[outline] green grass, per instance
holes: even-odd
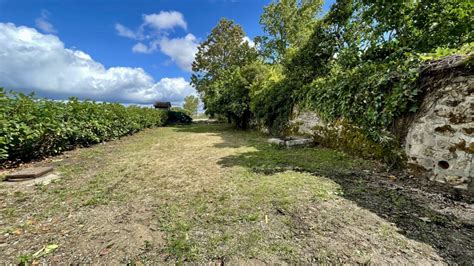
[[[387,247],[387,254],[398,254],[397,243],[402,241],[418,254],[425,254],[427,248],[421,244],[409,242],[386,221],[356,206],[344,197],[347,189],[331,176],[345,175],[372,167],[372,163],[331,150],[320,148],[282,149],[271,146],[266,143],[268,137],[257,132],[236,130],[226,125],[213,124],[170,127],[145,130],[132,136],[113,142],[71,152],[68,157],[53,163],[63,177],[60,181],[24,193],[7,191],[9,200],[2,212],[2,217],[7,218],[11,225],[19,225],[24,217],[32,216],[40,223],[56,217],[62,221],[57,227],[100,228],[88,235],[87,231],[80,237],[89,245],[94,245],[86,240],[109,234],[120,226],[127,230],[137,223],[153,225],[163,236],[162,241],[138,239],[140,253],[127,254],[122,252],[135,252],[132,244],[124,251],[112,249],[110,256],[101,259],[119,258],[126,262],[134,262],[133,258],[148,262],[207,262],[221,260],[238,263],[245,263],[252,259],[272,263],[344,262],[362,263],[372,256],[380,244]],[[120,224],[107,227],[101,216],[110,213],[115,216],[122,212],[133,215]],[[353,246],[359,240],[343,235],[353,230],[366,230],[372,242],[362,239],[365,245]],[[32,238],[39,243],[48,242],[50,237],[39,235]],[[60,243],[63,251],[78,243]],[[77,220],[63,218],[75,213],[82,214]],[[20,237],[20,242],[31,247],[30,239]],[[366,191],[362,183],[353,190]],[[126,240],[133,244],[134,233]],[[116,218],[108,218],[108,223],[113,223]],[[27,253],[18,251],[17,256]],[[393,199],[402,203],[404,199]],[[28,196],[28,203],[22,200]],[[33,207],[40,204],[41,208]]]

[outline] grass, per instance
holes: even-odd
[[[1,211],[1,218],[14,227],[27,220],[35,220],[25,234],[5,240],[15,244],[6,259],[15,262],[15,258],[33,251],[48,241],[61,244],[60,262],[119,262],[124,263],[149,262],[199,262],[222,261],[234,263],[249,263],[257,261],[272,263],[358,263],[437,262],[440,258],[429,245],[407,238],[391,223],[347,199],[346,193],[364,193],[368,190],[364,183],[357,183],[350,189],[333,177],[342,176],[372,168],[374,164],[332,150],[319,148],[281,149],[267,145],[265,136],[256,132],[245,132],[232,129],[226,125],[212,124],[149,129],[117,141],[71,152],[61,160],[52,162],[63,178],[47,186],[21,192],[9,187],[0,187],[0,194],[5,203]],[[393,198],[394,202],[404,203],[404,198]],[[104,246],[108,242],[106,255],[96,255],[104,253]],[[54,263],[54,254],[47,258]],[[43,232],[45,225],[52,231]]]

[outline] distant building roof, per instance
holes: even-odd
[[[171,103],[169,102],[155,102],[154,105],[155,108],[160,109],[167,109],[171,108]]]

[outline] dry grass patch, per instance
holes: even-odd
[[[307,263],[311,262],[344,263],[438,263],[443,260],[429,242],[411,238],[392,221],[356,199],[360,195],[373,195],[374,191],[365,181],[350,184],[343,180],[359,180],[353,173],[373,168],[372,163],[360,160],[332,150],[315,148],[287,150],[274,148],[265,143],[266,137],[255,132],[237,131],[225,125],[192,125],[145,130],[133,136],[105,144],[70,152],[47,164],[53,164],[63,176],[61,180],[46,186],[20,190],[0,186],[1,224],[0,254],[4,254],[5,261],[14,262],[21,256],[31,254],[47,243],[53,243],[61,245],[55,252],[41,259],[45,262],[85,263],[186,262],[241,262]],[[406,198],[393,198],[393,202],[410,201]]]

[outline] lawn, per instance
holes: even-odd
[[[240,131],[223,124],[192,124],[194,125],[148,129],[129,137],[88,148],[78,149],[36,164],[41,165],[53,165],[62,178],[50,184],[27,187],[20,185],[0,185],[0,256],[4,262],[95,263],[145,263],[203,262],[239,264],[246,263],[401,263],[468,263],[474,259],[474,234],[468,220],[439,210],[429,194],[417,194],[413,196],[387,177],[376,163],[355,158],[336,151],[320,148],[283,149],[269,146],[264,135],[250,131]],[[34,256],[35,251],[54,243],[58,248],[42,256]]]

